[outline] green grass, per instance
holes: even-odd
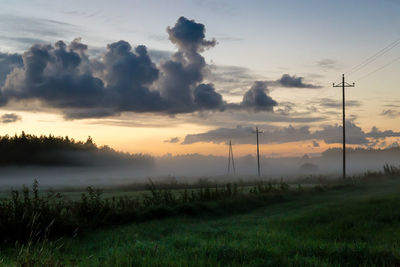
[[[75,199],[50,191],[44,194],[39,189],[38,181],[34,181],[31,190],[25,186],[21,191],[12,190],[10,197],[0,201],[0,237],[4,244],[11,244],[15,242],[21,242],[26,243],[58,238],[64,236],[81,235],[97,228],[151,220],[181,215],[198,215],[207,212],[225,212],[229,209],[233,212],[241,211],[264,205],[273,201],[278,201],[290,193],[296,193],[284,182],[275,185],[260,183],[252,187],[241,187],[236,184],[217,185],[211,186],[206,185],[196,189],[175,190],[170,188],[160,189],[153,183],[149,183],[149,191],[140,197],[129,195],[123,196],[103,197],[101,191],[90,187],[82,194],[80,199]],[[297,193],[304,191],[299,188]]]
[[[5,265],[41,266],[46,264],[52,266],[283,266],[400,266],[400,178],[372,182],[360,182],[353,186],[339,186],[325,191],[301,194],[288,194],[282,201],[274,202],[259,208],[240,213],[230,206],[222,212],[208,213],[192,217],[181,216],[93,231],[81,237],[69,238],[30,245],[3,247],[0,252],[0,261]]]

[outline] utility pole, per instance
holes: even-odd
[[[256,128],[256,132],[255,130],[256,135],[257,145],[257,160],[258,170],[258,174],[259,178],[261,176],[260,169],[260,164],[259,149],[259,133],[261,133],[263,132],[259,130],[257,126]]]
[[[343,179],[347,178],[346,177],[346,145],[345,126],[345,88],[348,87],[355,87],[355,83],[351,84],[345,82],[345,76],[346,75],[342,74],[342,83],[335,85],[335,83],[333,83],[333,87],[342,87],[342,102],[343,122],[343,127],[342,125],[343,133],[343,150],[342,148],[343,156]]]
[[[236,171],[234,162],[233,153],[231,139],[229,142],[229,148],[228,165],[228,176],[230,173],[230,164],[232,160],[233,174],[236,175]]]

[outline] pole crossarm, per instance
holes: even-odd
[[[350,84],[346,82],[344,83],[345,87],[355,87],[355,83],[351,84]],[[337,84],[333,83],[333,87],[343,87],[343,83],[341,83]]]

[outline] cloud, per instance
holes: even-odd
[[[252,137],[252,133],[255,127],[244,127],[239,125],[235,128],[218,128],[214,130],[211,130],[207,132],[196,134],[192,134],[186,135],[182,144],[191,144],[199,142],[224,143],[231,139],[234,143],[243,144],[254,143],[254,137]]]
[[[9,123],[13,123],[21,120],[23,119],[17,114],[13,113],[7,113],[5,114],[4,114],[0,117],[1,123],[5,124]]]
[[[311,140],[315,146],[320,144],[316,140],[321,140],[328,144],[338,144],[342,143],[342,126],[335,124],[337,125],[324,125],[320,130],[311,131],[309,126],[295,127],[291,125],[287,127],[279,127],[267,125],[259,127],[265,131],[260,137],[260,143],[282,143],[304,141]],[[190,134],[186,135],[183,144],[192,144],[198,142],[224,143],[228,140],[231,140],[237,144],[254,144],[255,140],[253,133],[255,127],[247,126],[238,126],[234,128],[219,128],[202,133],[196,134]],[[400,132],[386,131],[380,131],[375,127],[369,132],[365,132],[358,126],[350,121],[346,121],[346,140],[347,144],[360,145],[365,145],[369,144],[375,140],[390,137],[396,137],[400,136]]]
[[[20,48],[25,49],[25,48],[30,46],[33,44],[41,43],[45,43],[47,42],[42,39],[31,37],[13,37],[7,36],[9,37],[4,36],[0,36],[0,40],[1,39],[3,43],[10,43],[14,46],[15,45],[17,49]]]
[[[37,44],[33,46],[23,54],[24,67],[15,69],[7,77],[5,84],[1,89],[1,96],[3,101],[7,101],[13,99],[20,101],[32,99],[39,99],[47,105],[51,107],[55,107],[63,109],[68,108],[82,108],[95,107],[97,103],[103,101],[105,91],[104,84],[102,80],[91,75],[91,73],[81,69],[80,67],[83,60],[78,51],[74,51],[72,45],[68,48],[63,42],[59,41],[54,46]]]
[[[292,76],[288,74],[283,74],[282,77],[274,82],[273,83],[279,86],[291,88],[300,88],[315,89],[322,88],[322,86],[313,85],[313,84],[304,83],[303,81],[303,77]]]
[[[320,99],[312,102],[322,107],[329,108],[337,108],[342,107],[342,101],[340,100],[335,100],[328,98],[322,98]],[[361,106],[361,102],[360,101],[352,100],[346,100],[346,107],[357,107]]]
[[[197,57],[197,53],[203,51],[208,48],[212,47],[216,45],[216,39],[208,40],[205,39],[205,27],[202,23],[197,23],[193,20],[190,20],[182,16],[179,18],[174,27],[167,27],[167,32],[169,35],[169,40],[180,48],[182,52],[187,53],[187,56],[193,55],[191,56]]]
[[[377,139],[380,139],[388,137],[398,137],[400,136],[400,132],[395,132],[391,130],[381,131],[376,127],[374,126],[368,134],[367,132],[367,136],[370,137]]]
[[[317,62],[317,65],[322,68],[327,69],[336,69],[337,67],[337,63],[336,61],[332,59],[326,58],[327,59],[323,59]]]
[[[1,53],[0,51],[0,87],[4,84],[6,77],[14,68],[19,68],[23,66],[23,63],[22,56],[18,54],[13,54]]]
[[[5,14],[0,14],[0,24],[2,25],[0,32],[1,39],[3,40],[2,45],[6,45],[19,49],[25,49],[35,43],[42,43],[55,40],[57,38],[69,38],[76,34],[79,31],[75,25],[59,21],[33,17]]]
[[[243,94],[243,87],[247,87],[255,81],[253,80],[265,80],[266,85],[273,87],[300,88],[311,89],[315,89],[322,88],[322,86],[312,84],[303,82],[303,77],[292,76],[288,74],[283,74],[280,79],[274,80],[267,80],[263,77],[251,72],[249,69],[241,67],[235,66],[222,66],[212,65],[208,67],[211,71],[207,75],[207,79],[214,82],[223,87],[223,92],[227,94],[235,96]]]
[[[156,87],[160,90],[161,94],[171,105],[168,112],[173,113],[188,113],[197,110],[196,105],[199,109],[203,109],[207,106],[213,108],[220,108],[218,104],[214,105],[205,102],[215,100],[223,97],[216,92],[212,84],[202,84],[206,70],[206,63],[204,58],[200,53],[207,49],[216,45],[215,39],[209,40],[205,40],[205,27],[202,23],[197,23],[193,20],[189,20],[181,16],[173,27],[168,27],[167,31],[170,41],[177,46],[178,51],[172,55],[171,59],[161,63],[160,68],[162,73]],[[196,91],[196,95],[194,97],[194,91]]]
[[[280,102],[278,107],[275,111],[275,113],[287,116],[294,112],[295,104],[291,102]]]
[[[234,128],[218,128],[204,133],[196,134],[190,134],[185,137],[183,144],[190,144],[198,142],[226,143],[226,141],[231,139],[234,143],[239,144],[255,144],[255,135],[253,134],[255,127],[247,126],[240,126],[240,125]],[[295,128],[290,125],[284,128],[279,128],[272,126],[268,126],[262,127],[264,133],[260,137],[260,143],[281,143],[297,141],[310,139],[310,134],[309,127],[305,127]]]
[[[343,127],[340,125],[337,124],[333,125],[325,125],[322,130],[318,130],[312,133],[312,138],[319,140],[323,140],[327,144],[333,144],[342,143],[342,137]],[[354,123],[350,121],[346,121],[346,144],[355,144],[359,145],[364,144],[368,144],[367,135],[363,130]]]
[[[229,36],[225,35],[221,35],[216,38],[220,41],[231,42],[243,41],[245,39],[241,37]]]
[[[385,116],[389,118],[396,118],[400,116],[400,112],[392,109],[386,109],[388,110],[384,110],[381,112],[381,116]]]
[[[222,96],[214,90],[213,84],[199,84],[194,90],[194,102],[199,109],[207,109],[205,110],[213,109],[222,108],[223,104]]]
[[[307,108],[310,112],[315,113],[319,112],[319,113],[327,115],[336,115],[334,116],[341,114],[342,102],[342,100],[337,100],[329,98],[320,98],[313,100],[307,101]],[[355,100],[346,100],[346,108],[355,107],[361,107],[363,103],[359,101]],[[353,114],[349,114],[351,115],[348,115],[348,119],[354,120],[358,117],[357,116]]]
[[[148,54],[152,60],[153,61],[156,63],[158,63],[163,60],[167,60],[171,57],[173,53],[172,52],[163,50],[149,49],[148,52]]]
[[[170,139],[166,140],[163,141],[166,143],[177,143],[181,140],[180,139],[179,137],[171,137]]]
[[[242,96],[244,89],[252,85],[255,80],[260,80],[263,78],[252,73],[250,69],[243,67],[235,66],[215,65],[213,64],[208,66],[209,71],[205,73],[205,78],[209,81],[217,85],[219,89],[219,92],[223,93],[227,95],[236,96]]]
[[[216,45],[215,39],[205,40],[205,25],[180,17],[174,26],[166,28],[169,38],[177,47],[177,51],[165,61],[165,53],[158,66],[153,62],[146,47],[142,45],[133,47],[127,42],[123,40],[109,44],[99,57],[91,58],[88,46],[82,43],[80,38],[76,38],[69,45],[60,40],[53,45],[47,44],[35,44],[21,56],[24,65],[3,71],[8,74],[0,92],[1,105],[5,105],[13,101],[27,101],[38,100],[43,106],[58,109],[69,119],[99,117],[118,115],[123,112],[134,112],[139,113],[148,112],[166,114],[190,113],[198,111],[223,111],[227,109],[242,109],[260,111],[272,111],[277,102],[267,95],[268,91],[264,82],[257,82],[246,92],[241,103],[227,103],[217,91],[212,83],[205,83],[204,78],[209,69],[201,52]]]
[[[241,104],[243,107],[248,108],[254,109],[256,111],[265,110],[272,111],[274,106],[277,106],[278,103],[269,96],[267,95],[268,91],[267,86],[267,82],[257,81],[253,84],[253,85],[244,95]]]

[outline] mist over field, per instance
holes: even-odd
[[[19,187],[23,185],[31,185],[36,178],[42,187],[65,187],[70,188],[92,186],[122,186],[137,183],[147,183],[149,178],[154,181],[168,182],[173,181],[189,183],[195,182],[200,178],[204,177],[213,182],[222,182],[251,179],[257,179],[257,162],[256,157],[251,155],[235,158],[236,175],[233,175],[233,170],[231,166],[231,174],[227,176],[228,157],[195,154],[174,156],[170,155],[152,158],[152,164],[141,165],[137,164],[98,164],[91,166],[4,166],[0,168],[0,191],[8,190],[12,187]],[[263,156],[260,157],[262,179],[272,179],[281,178],[288,180],[311,175],[327,175],[333,177],[341,176],[342,166],[342,155],[340,149],[330,149],[316,156],[268,158]],[[347,170],[349,175],[363,173],[369,171],[379,171],[385,163],[392,164],[396,166],[400,165],[400,148],[391,148],[383,150],[366,150],[362,149],[348,150],[347,157]]]
[[[278,178],[282,177],[287,178],[294,178],[306,175],[341,175],[342,169],[342,151],[339,149],[331,149],[324,152],[320,155],[312,156],[305,155],[301,157],[278,157],[272,158],[260,156],[261,173],[264,178]],[[167,156],[156,158],[155,163],[157,174],[165,174],[194,177],[205,176],[227,175],[228,161],[227,157],[217,156],[205,156],[197,154],[192,155],[174,156]],[[368,171],[376,171],[382,169],[383,164],[387,163],[395,165],[400,165],[400,150],[397,148],[382,150],[366,150],[360,149],[347,151],[347,170],[349,174],[353,174],[362,173]],[[257,176],[257,160],[255,156],[251,155],[235,158],[236,176]]]

